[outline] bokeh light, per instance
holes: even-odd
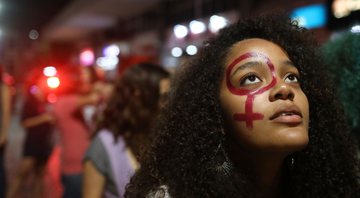
[[[57,73],[57,71],[55,67],[53,66],[48,66],[43,69],[43,74],[48,77],[51,77],[56,75]]]
[[[60,81],[58,77],[51,77],[47,79],[47,84],[50,88],[54,89],[58,87],[59,87],[60,83]]]
[[[178,25],[174,26],[173,30],[176,37],[179,38],[183,38],[188,35],[188,28],[186,26],[182,25]]]
[[[80,64],[84,66],[92,65],[93,64],[95,60],[95,56],[93,50],[89,49],[87,49],[83,50],[80,54]]]
[[[120,54],[120,50],[119,46],[118,46],[114,44],[108,46],[106,46],[103,51],[104,56],[118,56]]]
[[[353,33],[360,33],[360,25],[356,25],[352,26],[350,31]]]
[[[204,23],[200,21],[194,20],[192,21],[191,21],[189,25],[190,29],[190,31],[194,34],[198,34],[202,33],[206,31],[206,27]]]
[[[194,45],[190,45],[186,47],[186,53],[190,55],[195,55],[196,54],[198,50],[196,46]]]
[[[228,24],[227,19],[221,16],[215,15],[214,15],[210,17],[209,28],[211,32],[216,33],[221,29],[225,27]]]
[[[31,40],[37,40],[39,37],[39,32],[37,30],[33,29],[31,31],[30,29],[29,35],[28,35]]]
[[[178,47],[173,47],[175,48],[172,48],[171,52],[172,56],[176,57],[180,57],[183,53],[182,49]]]
[[[119,61],[118,57],[110,56],[107,56],[103,57],[99,57],[96,61],[97,65],[104,70],[112,70],[116,69],[117,65],[119,62]]]
[[[47,101],[50,103],[55,103],[57,100],[57,96],[53,93],[51,93],[47,95]]]
[[[39,88],[37,86],[33,85],[30,87],[30,93],[32,94],[36,94],[36,92],[37,92]]]

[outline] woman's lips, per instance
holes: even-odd
[[[270,117],[270,120],[279,123],[288,124],[292,125],[296,125],[302,123],[302,115],[298,107],[294,105],[290,106],[283,106],[277,109],[274,114]]]

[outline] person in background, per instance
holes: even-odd
[[[11,113],[11,99],[10,88],[7,84],[3,79],[4,74],[2,65],[0,65],[0,117],[1,121],[0,126],[0,197],[5,197],[6,187],[6,182],[5,161],[4,156],[5,154],[5,150],[7,139]]]
[[[151,147],[140,162],[141,166],[127,187],[125,197],[187,198],[194,197],[241,197],[264,198],[287,197],[292,198],[335,197],[360,198],[359,166],[354,143],[349,136],[345,120],[338,97],[333,91],[334,86],[326,75],[326,69],[314,46],[316,42],[307,30],[298,26],[296,22],[285,16],[271,15],[245,17],[224,29],[215,37],[209,40],[189,64],[181,68],[170,90],[169,99],[156,129],[156,136]]]
[[[164,69],[157,65],[146,63],[140,63],[126,70],[124,74],[116,81],[114,91],[107,104],[97,128],[98,129],[84,158],[84,174],[83,197],[88,198],[113,197],[123,197],[125,190],[125,185],[129,182],[130,178],[138,167],[138,161],[141,154],[151,138],[151,130],[160,106],[162,97],[166,94],[168,87],[169,73]]]
[[[62,184],[63,182],[64,191],[63,198],[76,198],[81,197],[82,177],[83,170],[82,167],[82,159],[89,144],[90,138],[90,132],[83,115],[83,107],[86,105],[94,105],[98,103],[99,99],[99,94],[90,91],[84,92],[87,78],[84,74],[79,66],[75,65],[68,65],[64,70],[60,71],[62,84],[57,101],[54,103],[53,108],[54,115],[56,119],[56,123],[60,136],[60,145],[62,150],[61,154]]]
[[[85,94],[93,92],[96,92],[95,87],[95,86],[100,80],[96,72],[95,67],[91,66],[82,66],[80,70],[82,78],[82,88],[81,92]],[[98,104],[87,104],[82,107],[82,108],[84,119],[89,129],[89,132],[92,133],[95,129],[95,125],[94,116],[95,118],[97,112]],[[99,96],[101,96],[100,92],[99,94],[98,92]]]
[[[352,33],[348,32],[350,33],[345,33],[329,41],[322,46],[322,50],[323,56],[331,77],[334,82],[337,82],[336,87],[337,92],[341,101],[344,106],[347,121],[351,127],[352,131],[352,135],[357,138],[357,140],[360,144],[360,90],[359,88],[360,84],[360,80],[359,76],[360,72],[360,33]]]
[[[42,76],[41,72],[35,70],[30,76],[25,88],[26,93],[25,96],[25,101],[22,110],[21,123],[26,132],[23,150],[23,158],[21,159],[17,174],[13,180],[8,190],[7,198],[11,198],[16,197],[23,184],[32,176],[32,197],[44,197],[44,175],[47,162],[52,152],[54,144],[53,141],[53,132],[54,116],[47,109],[48,105],[45,92],[46,80]]]
[[[96,124],[98,121],[100,115],[106,105],[106,103],[108,99],[109,98],[113,88],[113,83],[109,82],[106,82],[98,73],[95,67],[96,66],[86,66],[81,68],[81,73],[83,77],[84,84],[82,92],[87,93],[92,92],[97,94],[100,96],[100,100],[98,104],[94,104],[84,105],[83,110],[84,118],[88,126],[91,133],[93,133],[96,129]]]

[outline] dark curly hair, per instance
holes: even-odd
[[[347,118],[351,126],[354,133],[360,141],[360,89],[358,88],[360,85],[360,80],[359,76],[360,68],[360,34],[355,33],[349,33],[344,34],[339,37],[332,40],[328,42],[322,47],[322,51],[324,56],[324,60],[330,72],[332,78],[334,82],[338,82],[336,85],[339,96],[344,107]]]
[[[104,128],[109,129],[114,134],[115,140],[119,135],[123,136],[127,144],[137,157],[142,153],[140,152],[149,140],[150,136],[150,132],[159,108],[160,90],[159,84],[162,79],[169,78],[169,73],[163,68],[161,66],[149,63],[140,63],[126,70],[126,72],[116,80],[112,96],[111,96],[103,113],[102,118],[97,125],[97,131]]]
[[[253,197],[256,191],[254,183],[240,170],[235,170],[229,175],[220,174],[215,168],[223,163],[227,156],[226,152],[219,152],[219,142],[223,142],[223,145],[228,146],[228,138],[221,133],[225,128],[223,114],[219,99],[220,85],[224,75],[224,62],[231,47],[239,41],[251,38],[261,38],[275,43],[283,48],[299,70],[302,80],[301,86],[308,99],[310,107],[309,144],[304,150],[294,153],[295,165],[287,170],[285,185],[283,189],[285,197],[359,197],[358,164],[355,155],[355,148],[348,134],[343,111],[333,91],[333,86],[325,74],[325,69],[316,51],[317,45],[311,34],[303,28],[298,27],[296,23],[281,15],[265,15],[242,20],[222,30],[219,35],[205,43],[198,56],[187,65],[182,67],[173,82],[167,105],[162,112],[161,119],[157,127],[157,136],[150,149],[140,162],[142,167],[131,180],[127,187],[126,197],[144,197],[161,186],[166,184],[171,197]]]

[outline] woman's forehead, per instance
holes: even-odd
[[[277,57],[279,56],[288,58],[288,56],[287,52],[278,45],[270,41],[264,39],[256,38],[252,38],[236,42],[237,43],[233,44],[229,51],[225,60],[227,64],[231,62],[235,59],[239,57],[240,55],[251,52],[263,54],[271,59],[273,57]]]

